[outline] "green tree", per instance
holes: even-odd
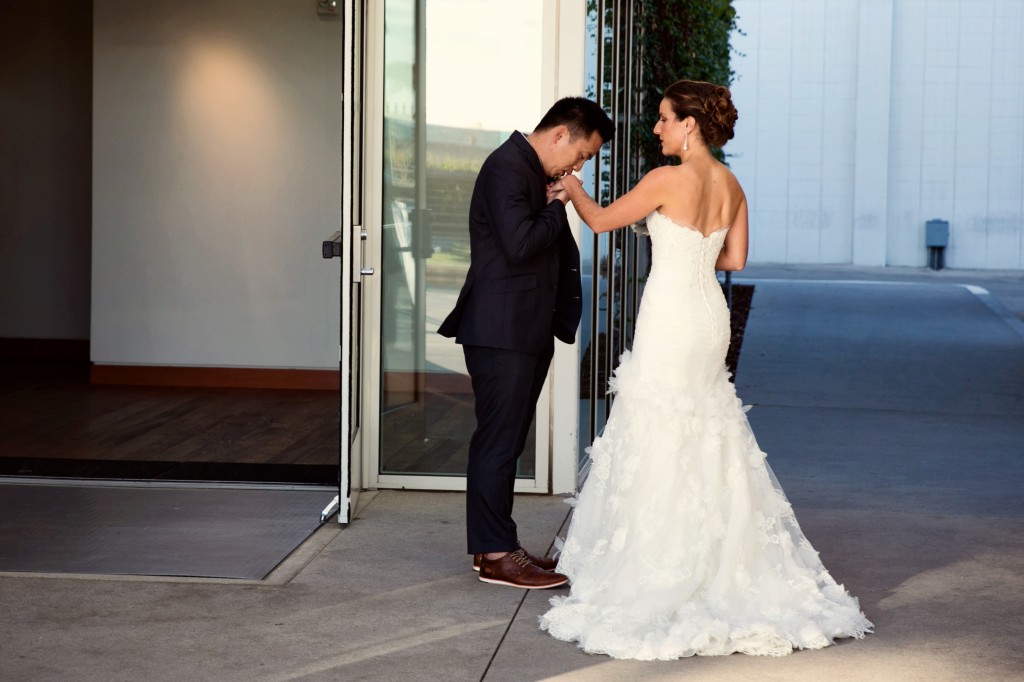
[[[666,164],[657,140],[650,132],[656,123],[663,90],[674,81],[682,79],[704,81],[727,86],[731,84],[734,74],[730,67],[730,33],[737,28],[735,11],[730,0],[642,0],[639,4],[638,29],[642,75],[640,106],[638,125],[633,127],[633,149],[637,150],[642,171]],[[714,148],[713,152],[718,159],[724,160],[722,149]]]

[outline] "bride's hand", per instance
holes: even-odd
[[[569,174],[560,179],[560,183],[570,196],[571,197],[578,192],[582,192],[582,182],[579,177],[573,174]]]
[[[572,174],[567,174],[555,182],[562,190],[563,202],[574,201],[579,199],[580,195],[586,193],[582,188],[582,184],[579,178]]]

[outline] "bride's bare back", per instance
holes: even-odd
[[[664,203],[657,210],[678,224],[694,228],[705,236],[724,227],[732,226],[743,200],[743,192],[733,174],[724,166],[716,161],[706,162],[693,162],[667,169],[669,190]]]
[[[605,208],[600,207],[581,190],[569,192],[580,215],[594,232],[601,233],[637,223],[656,210],[679,225],[690,227],[706,235],[728,226],[730,228],[716,266],[718,270],[740,270],[745,266],[748,244],[747,204],[740,184],[728,168],[709,155],[674,166],[666,166],[651,171],[628,193]]]

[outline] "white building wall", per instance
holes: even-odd
[[[934,218],[950,220],[951,236],[945,259],[949,267],[1011,269],[1024,267],[1024,43],[1024,2],[1016,0],[734,0],[741,32],[733,37],[734,98],[740,113],[736,138],[726,147],[731,165],[746,188],[751,210],[751,260],[755,262],[925,265],[925,221]]]

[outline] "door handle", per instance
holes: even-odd
[[[357,283],[364,276],[376,274],[374,268],[362,265],[362,259],[363,255],[362,242],[367,240],[368,234],[366,230],[358,225],[354,225],[352,233],[352,251],[354,259],[352,281]],[[322,242],[322,257],[328,259],[342,256],[342,242],[341,231],[335,231],[330,238]]]
[[[363,266],[363,253],[362,242],[366,241],[368,237],[367,231],[360,225],[353,225],[352,230],[352,246],[354,259],[352,273],[352,281],[357,284],[363,276],[375,274],[374,267]]]
[[[335,231],[328,240],[323,241],[322,246],[322,254],[323,258],[328,259],[341,256],[341,231]]]

